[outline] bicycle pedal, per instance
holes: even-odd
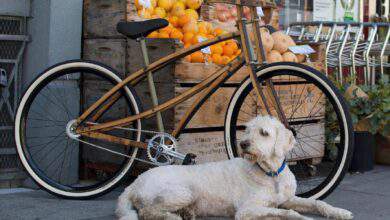
[[[182,165],[192,165],[196,164],[195,158],[198,157],[195,154],[189,153],[187,154],[186,155],[182,163]]]

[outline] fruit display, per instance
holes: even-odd
[[[198,10],[204,0],[135,0],[135,5],[138,11],[138,15],[144,19],[157,18],[163,18],[169,20],[169,26],[153,32],[146,37],[151,38],[172,38],[180,40],[183,44],[185,48],[203,41],[214,38],[227,32],[220,28],[214,28],[212,24],[209,22],[199,20]],[[186,57],[185,61],[197,63],[212,62],[216,64],[222,65],[226,64],[241,53],[236,42],[234,40],[230,40],[212,46],[203,51],[198,51]]]
[[[283,61],[288,62],[292,62],[303,63],[305,60],[305,56],[301,54],[294,54],[293,52],[289,51],[289,47],[296,45],[293,39],[288,35],[281,31],[277,31],[271,34],[270,34],[268,30],[263,28],[261,30],[261,34],[264,50],[265,48],[267,63],[281,62]]]

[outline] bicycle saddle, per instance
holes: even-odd
[[[165,27],[169,25],[168,21],[164,19],[154,19],[142,21],[134,21],[130,22],[122,21],[117,24],[117,31],[122,34],[132,39],[136,39],[141,37],[145,37],[149,34],[154,31]]]

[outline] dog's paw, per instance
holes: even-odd
[[[349,211],[344,209],[338,208],[336,208],[335,213],[335,218],[340,219],[353,219],[353,215],[352,212]]]

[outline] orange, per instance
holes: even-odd
[[[198,34],[196,35],[192,38],[191,44],[192,43],[193,44],[197,44],[201,42],[201,38],[206,38],[206,36],[202,34]]]
[[[181,16],[180,16],[178,21],[178,25],[181,27],[182,27],[193,20],[194,19],[189,16],[185,14]]]
[[[183,30],[185,33],[190,32],[194,33],[194,34],[198,33],[199,30],[197,25],[195,21],[191,21],[189,22],[183,26]]]
[[[170,34],[171,34],[171,32],[175,29],[171,26],[173,25],[168,25],[168,26],[158,30],[160,31],[158,32],[164,32]]]
[[[239,49],[235,52],[235,56],[236,54],[237,56],[241,54],[242,50],[240,49]]]
[[[239,49],[237,43],[235,41],[231,41],[227,43],[230,47],[231,46],[235,53],[238,49]]]
[[[183,35],[179,30],[175,29],[170,33],[170,38],[178,39],[181,40],[183,39]]]
[[[190,32],[186,32],[188,33],[184,33],[183,40],[184,43],[187,44],[191,44],[191,42],[194,36],[194,34]]]
[[[199,31],[197,32],[207,35],[208,33],[207,28],[203,25],[198,25],[198,29]]]
[[[159,33],[156,31],[154,31],[147,36],[149,38],[158,38]]]
[[[191,46],[191,44],[189,43],[185,43],[184,46],[184,48],[187,48]]]
[[[230,56],[234,55],[234,47],[229,44],[225,44],[227,45],[223,46],[223,55]]]
[[[221,59],[221,64],[225,65],[229,63],[230,61],[230,60],[229,56],[222,56]]]
[[[202,63],[206,60],[204,60],[204,56],[202,52],[201,51],[197,51],[191,54],[191,62],[196,63]]]
[[[214,39],[215,37],[215,36],[210,34],[206,36],[208,37],[206,38],[210,39]]]
[[[203,2],[203,0],[186,0],[185,2],[187,7],[191,9],[195,10],[199,8]]]
[[[170,11],[170,9],[171,9],[173,5],[173,1],[171,0],[158,0],[158,4],[157,2],[158,7],[164,8],[166,11]]]
[[[221,28],[217,28],[214,30],[214,34],[217,36],[219,36],[225,33],[224,30],[221,29]]]
[[[221,55],[223,53],[223,49],[221,45],[216,44],[211,46],[210,45],[211,51],[212,54],[216,54]]]
[[[219,54],[212,54],[211,59],[212,57],[212,62],[216,64],[221,65],[222,63],[222,56]]]
[[[171,14],[177,16],[181,16],[185,14],[185,7],[184,3],[180,2],[175,2],[172,7],[171,12]]]
[[[169,38],[170,37],[168,33],[164,32],[160,32],[158,35],[158,38]]]
[[[195,10],[191,9],[187,9],[183,12],[188,16],[191,17],[196,20],[197,20],[199,19],[199,15],[198,14]]]
[[[160,7],[156,7],[154,10],[153,16],[154,15],[155,15],[160,18],[165,18],[166,16],[166,12],[164,8]]]
[[[191,55],[186,55],[188,56],[184,57],[184,60],[188,62],[191,62]]]
[[[170,16],[168,19],[169,23],[174,27],[178,27],[178,17],[176,16]]]

